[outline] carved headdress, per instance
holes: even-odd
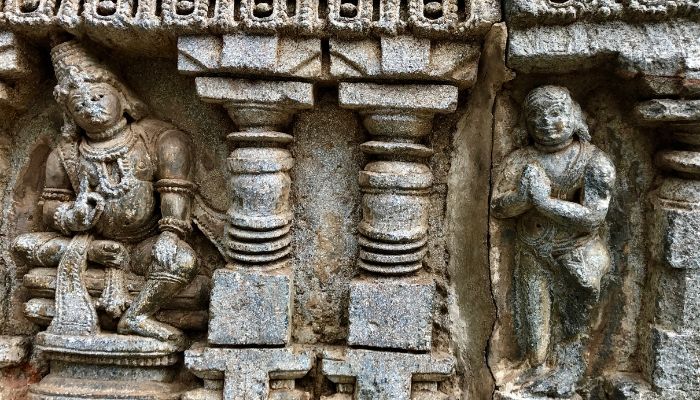
[[[58,103],[65,106],[68,94],[73,90],[79,89],[87,83],[93,82],[106,83],[114,87],[121,96],[122,104],[127,114],[136,121],[147,115],[147,106],[135,96],[131,90],[121,83],[117,76],[111,71],[83,46],[79,42],[72,40],[55,45],[51,51],[52,61],[57,81],[54,91],[54,95]],[[64,134],[73,135],[74,133],[65,130],[75,130],[74,122],[72,127],[64,126]],[[69,116],[66,120],[66,125],[70,125],[72,122]]]

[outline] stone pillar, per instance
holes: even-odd
[[[364,273],[350,283],[349,328],[348,344],[352,347],[342,356],[325,356],[322,372],[338,385],[338,396],[349,394],[348,384],[354,383],[354,398],[360,400],[379,399],[408,400],[411,396],[411,382],[435,382],[452,374],[453,360],[449,355],[431,355],[433,312],[436,289],[432,277],[422,270],[423,259],[427,251],[430,198],[433,177],[427,162],[433,151],[420,142],[430,133],[434,114],[454,111],[457,103],[457,88],[449,85],[382,85],[363,83],[341,83],[339,90],[340,106],[357,110],[372,138],[361,147],[371,160],[360,173],[359,182],[363,193],[362,206],[362,221],[358,227],[360,248],[358,264]],[[421,386],[423,392],[429,392],[428,398],[440,399],[442,394],[428,384]],[[398,353],[410,351],[417,353]]]
[[[292,303],[294,294],[293,273],[289,264],[290,232],[293,216],[289,198],[291,183],[289,172],[293,165],[293,157],[286,147],[294,138],[284,132],[296,111],[313,107],[312,84],[299,82],[252,81],[240,79],[197,77],[196,81],[197,91],[203,101],[222,104],[239,127],[239,131],[228,135],[233,147],[228,160],[230,206],[227,213],[223,243],[228,265],[214,273],[210,305],[210,321],[206,345],[195,346],[186,352],[186,366],[207,382],[204,388],[189,392],[184,399],[267,399],[274,392],[289,399],[306,399],[308,394],[294,388],[294,379],[303,377],[312,367],[312,355],[285,347],[290,340]]]
[[[26,106],[29,81],[34,83],[37,75],[35,63],[36,54],[14,33],[6,31],[0,31],[0,44],[3,49],[0,53],[0,114],[4,118],[0,126],[0,186],[4,192],[10,174],[8,170],[10,163],[8,152],[11,140],[6,129],[7,122],[14,119],[14,112]],[[5,329],[0,328],[0,369],[20,364],[26,357],[30,342],[29,338],[21,336],[7,336],[7,329],[13,326],[8,322],[13,316],[12,308],[14,303],[10,299],[12,292],[11,276],[15,276],[15,271],[9,271],[6,263],[0,266],[0,273],[8,278],[5,283],[0,283],[0,298],[8,299],[0,307],[0,326],[4,325]],[[3,393],[0,389],[0,398]]]
[[[684,398],[700,391],[700,288],[700,185],[700,100],[676,100],[664,99],[639,103],[636,109],[637,117],[642,124],[657,126],[661,132],[674,140],[672,148],[659,151],[656,156],[657,165],[664,173],[664,178],[652,200],[653,207],[651,237],[654,264],[650,270],[655,294],[654,312],[647,345],[648,354],[644,367],[645,377],[652,384],[654,391],[664,396]]]

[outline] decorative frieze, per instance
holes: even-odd
[[[392,35],[409,33],[424,37],[461,38],[477,37],[486,33],[493,22],[500,20],[500,11],[495,1],[470,1],[463,3],[452,0],[436,0],[428,2],[413,0],[404,5],[394,0],[369,1],[363,0],[332,0],[327,4],[312,0],[297,0],[293,2],[278,0],[245,0],[238,2],[227,0],[147,0],[135,2],[123,0],[70,0],[59,2],[52,0],[8,0],[0,17],[11,29],[37,37],[43,37],[62,30],[77,32],[86,31],[98,41],[113,45],[145,49],[132,38],[123,43],[117,42],[114,35],[118,32],[140,35],[148,42],[164,50],[168,43],[157,43],[165,38],[170,41],[183,34],[228,34],[240,32],[255,34],[325,37],[357,37],[361,35]]]
[[[626,2],[622,2],[607,0],[602,1],[586,0],[570,0],[566,1],[540,0],[529,1],[525,0],[507,0],[505,4],[505,11],[509,23],[518,28],[539,25],[564,25],[579,21],[595,22],[612,21],[624,21],[635,22],[644,21],[651,22],[674,18],[684,18],[697,21],[700,16],[700,6],[697,1],[691,0],[667,1],[645,0],[634,0]]]
[[[656,76],[656,82],[664,82],[668,88],[655,88],[665,92],[658,95],[670,95],[669,88],[676,86],[681,89],[694,90],[690,88],[700,75],[700,66],[696,57],[700,50],[700,45],[695,39],[700,33],[700,24],[692,22],[683,22],[671,20],[650,23],[642,25],[613,22],[602,24],[590,24],[579,22],[563,26],[537,26],[510,31],[508,49],[508,65],[521,72],[563,73],[602,65],[612,59],[619,67],[617,72],[626,79],[642,75]],[[653,90],[655,82],[649,82]],[[650,58],[649,54],[657,55]]]

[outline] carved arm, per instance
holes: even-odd
[[[514,163],[507,163],[505,168],[497,176],[494,186],[495,190],[491,203],[492,212],[496,218],[512,218],[524,213],[530,209],[532,205],[529,198],[527,188],[522,185],[517,183],[520,175],[517,170],[521,169]]]
[[[611,197],[611,193],[615,179],[615,168],[609,159],[603,153],[599,153],[591,159],[585,171],[584,182],[581,199],[581,204],[549,197],[550,196],[532,196],[535,207],[544,215],[561,224],[584,231],[591,232],[598,228],[605,219],[607,214]]]
[[[49,155],[47,159],[45,171],[45,183],[42,195],[43,206],[42,207],[42,218],[45,226],[53,230],[65,233],[65,228],[60,226],[55,219],[56,210],[63,205],[72,203],[75,197],[68,175],[63,166],[58,152],[54,150]]]
[[[188,136],[183,132],[176,130],[169,130],[160,135],[156,145],[158,164],[156,187],[161,196],[161,219],[158,226],[162,232],[168,231],[176,233],[181,239],[191,231],[191,203],[195,187],[192,181],[192,160],[191,147]]]

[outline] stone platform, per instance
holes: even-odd
[[[89,336],[56,335],[44,332],[37,334],[35,347],[50,363],[50,373],[40,382],[30,388],[29,399],[36,400],[97,399],[172,400],[179,399],[182,393],[187,387],[182,383],[176,381],[176,371],[172,367],[180,361],[180,354],[184,349],[175,345],[149,338],[111,334],[100,334]]]

